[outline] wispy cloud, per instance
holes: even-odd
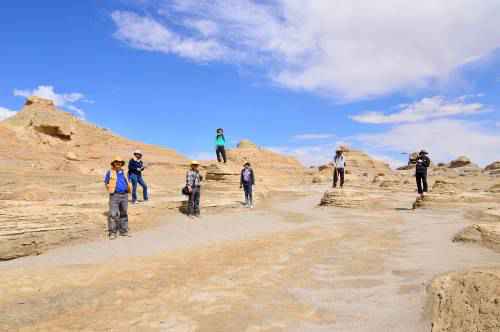
[[[307,133],[305,134],[299,134],[292,137],[293,140],[300,141],[306,141],[323,140],[336,138],[334,134],[326,133]]]
[[[475,114],[486,110],[483,104],[479,103],[465,103],[469,96],[463,96],[453,101],[448,101],[439,96],[429,98],[425,98],[414,103],[400,106],[397,112],[389,114],[378,112],[369,112],[350,117],[355,121],[363,123],[376,124],[384,124],[407,123],[454,116]]]
[[[495,129],[487,128],[483,123],[459,120],[447,119],[439,119],[422,123],[412,123],[397,125],[382,133],[359,135],[357,139],[368,146],[374,147],[389,151],[396,153],[417,151],[424,148],[430,152],[430,156],[437,161],[441,161],[445,162],[462,155],[466,155],[479,164],[484,165],[490,162],[500,159],[500,136]]]
[[[94,103],[86,99],[84,94],[76,92],[70,93],[63,93],[61,94],[56,92],[53,86],[47,85],[41,85],[36,88],[32,90],[28,89],[15,89],[13,92],[14,96],[27,97],[32,96],[36,96],[52,100],[56,106],[63,108],[70,111],[74,113],[81,118],[85,119],[85,112],[75,104],[81,102]]]
[[[323,93],[346,99],[366,98],[413,87],[424,87],[436,80],[445,79],[455,70],[463,65],[485,57],[500,46],[500,31],[497,27],[500,17],[500,2],[495,0],[476,1],[472,0],[441,1],[427,0],[416,2],[388,0],[375,1],[323,0],[308,1],[288,0],[267,1],[245,0],[158,0],[151,10],[151,3],[143,7],[155,14],[141,15],[132,12],[116,11],[111,15],[117,27],[115,36],[135,48],[172,54],[199,61],[221,60],[236,63],[243,61],[261,65],[267,70],[271,80],[287,88]]]
[[[117,27],[115,37],[127,43],[133,47],[149,51],[156,51],[164,53],[172,53],[177,55],[195,60],[202,61],[222,59],[228,51],[224,46],[214,39],[206,38],[216,28],[210,27],[207,21],[194,21],[190,20],[186,21],[189,26],[193,27],[204,35],[201,37],[185,37],[176,33],[152,18],[138,15],[132,12],[120,11],[116,11],[112,13],[112,18]]]
[[[3,107],[0,107],[0,121],[4,120],[15,115],[16,113],[16,112]]]

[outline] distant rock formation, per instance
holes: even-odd
[[[245,140],[240,141],[237,146],[240,149],[244,149],[251,148],[249,149],[257,148],[257,145],[249,140],[245,139]]]
[[[471,165],[473,165],[471,161],[468,157],[464,156],[461,156],[456,159],[451,161],[449,165],[449,168],[456,168],[463,167]]]
[[[493,176],[499,176],[500,174],[500,161],[496,161],[486,166],[484,170],[485,172],[486,173]]]

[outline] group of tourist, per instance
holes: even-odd
[[[417,190],[420,199],[423,199],[424,195],[428,190],[427,175],[427,170],[431,163],[430,159],[428,156],[428,152],[422,149],[418,154],[415,160],[410,160],[409,163],[415,164],[415,174],[417,186]],[[344,184],[345,172],[346,160],[343,153],[343,148],[336,149],[336,153],[333,159],[333,167],[334,171],[333,178],[333,188],[337,187],[338,181],[342,189]]]
[[[123,236],[128,236],[128,194],[132,193],[132,204],[138,203],[137,194],[137,188],[139,184],[142,188],[143,192],[143,202],[149,201],[148,191],[148,187],[143,177],[145,166],[142,159],[143,155],[140,150],[136,150],[128,163],[128,171],[126,175],[124,168],[126,163],[124,159],[118,156],[113,159],[111,163],[111,168],[105,175],[104,182],[109,193],[108,235],[110,239],[115,239],[118,235]],[[200,216],[200,205],[201,185],[203,178],[200,172],[200,162],[192,160],[186,175],[186,183],[181,192],[188,197],[187,206],[187,215],[194,218]],[[253,208],[253,186],[255,186],[255,175],[250,162],[246,162],[241,170],[240,183],[240,189],[244,189],[245,206],[249,208]],[[216,133],[216,155],[219,163],[227,163],[227,158],[225,148],[226,142],[223,129],[219,128]]]
[[[111,163],[111,169],[106,173],[104,181],[109,193],[109,207],[108,230],[109,238],[114,239],[118,236],[128,236],[128,194],[132,192],[132,204],[137,204],[137,189],[138,185],[142,186],[144,203],[148,201],[148,188],[142,174],[145,168],[142,158],[143,154],[140,150],[136,150],[128,163],[128,171],[126,175],[123,168],[127,162],[120,157],[115,157]],[[200,203],[202,176],[199,169],[201,164],[197,161],[192,161],[186,175],[186,183],[181,192],[188,197],[187,208],[187,215],[194,218],[200,216]],[[418,193],[422,199],[424,194],[428,190],[427,177],[427,169],[430,165],[430,160],[426,151],[422,150],[414,161],[415,165],[415,174]],[[255,175],[250,163],[246,162],[243,166],[240,177],[240,189],[244,189],[245,207],[253,208],[253,187],[255,183]],[[343,189],[345,178],[345,168],[347,164],[343,149],[338,148],[333,159],[333,188],[336,188],[338,183]],[[226,142],[223,129],[219,128],[216,132],[215,149],[218,163],[227,163],[227,159],[225,147]]]

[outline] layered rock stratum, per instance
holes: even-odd
[[[131,210],[131,228],[137,230],[151,226],[159,216],[170,211],[176,212],[185,205],[185,197],[180,195],[189,162],[187,158],[170,149],[129,140],[107,130],[81,120],[70,114],[57,109],[52,101],[37,97],[29,97],[22,110],[13,117],[0,123],[0,184],[3,189],[0,195],[0,260],[6,260],[28,255],[38,254],[53,246],[104,236],[106,227],[107,198],[102,179],[113,157],[118,155],[128,160],[135,149],[142,150],[146,164],[145,177],[151,192],[152,200],[146,204],[135,206]],[[228,151],[229,163],[223,166],[209,163],[203,165],[203,171],[208,173],[206,186],[202,198],[204,207],[241,206],[242,195],[239,189],[239,172],[244,161],[251,161],[258,176],[257,198],[265,195],[271,190],[279,189],[284,190],[287,185],[310,181],[310,176],[297,160],[262,149],[248,141],[243,141],[238,148]]]

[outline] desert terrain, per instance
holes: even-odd
[[[294,159],[260,148],[247,140],[228,152],[229,163],[222,166],[211,161],[202,162],[206,179],[202,194],[202,219],[192,220],[182,214],[184,199],[180,193],[189,160],[174,151],[127,140],[56,109],[50,101],[32,97],[21,112],[0,124],[0,152],[2,188],[0,197],[0,331],[249,331],[426,331],[439,332],[500,331],[500,180],[500,162],[481,168],[465,157],[431,167],[429,174],[431,192],[422,200],[416,200],[412,166],[395,170],[362,152],[343,147],[348,162],[345,189],[331,189],[331,165],[307,168]],[[110,241],[105,238],[107,196],[102,184],[102,177],[113,155],[112,144],[127,159],[135,148],[143,149],[148,167],[145,176],[152,189],[152,201],[129,207],[132,237]],[[242,208],[243,195],[238,187],[240,165],[247,160],[252,162],[257,176],[256,210]]]

